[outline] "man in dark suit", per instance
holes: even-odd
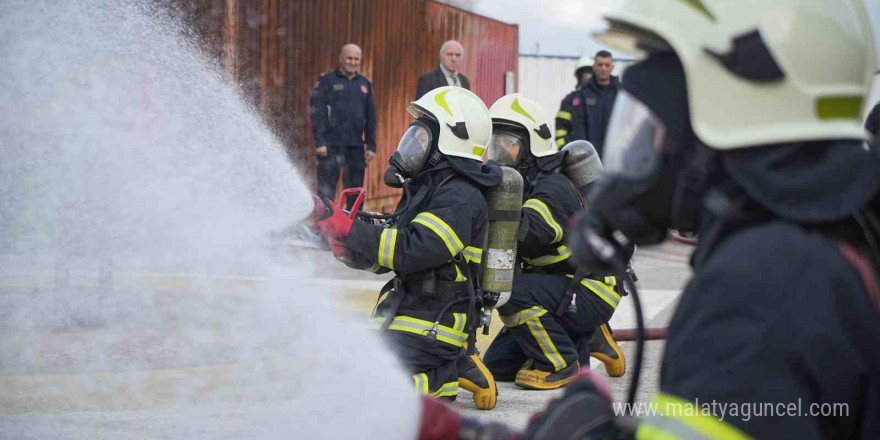
[[[439,57],[440,64],[437,69],[426,73],[420,76],[418,80],[417,89],[415,100],[417,100],[429,91],[440,87],[449,86],[457,86],[470,90],[470,83],[467,77],[459,72],[463,57],[464,50],[461,44],[453,40],[448,40],[441,47]]]

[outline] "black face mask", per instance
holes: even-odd
[[[403,180],[415,179],[426,167],[429,163],[429,159],[438,151],[437,144],[439,136],[439,125],[428,117],[421,117],[412,123],[402,138],[398,150],[393,153],[389,160],[389,166],[384,173],[383,182],[390,187],[400,188]]]

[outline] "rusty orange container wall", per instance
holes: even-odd
[[[518,72],[518,27],[430,0],[171,0],[207,42],[206,53],[219,56],[228,81],[236,83],[288,150],[290,157],[308,180],[314,182],[315,158],[308,109],[310,93],[319,75],[336,67],[340,48],[347,43],[355,43],[364,49],[360,72],[373,82],[377,108],[377,158],[367,168],[365,183],[368,193],[366,208],[372,210],[392,210],[401,193],[382,185],[382,174],[400,136],[412,120],[404,108],[414,99],[418,75],[437,68],[440,45],[446,40],[455,39],[463,44],[465,53],[462,71],[471,81],[472,90],[489,106],[504,93],[505,72]]]

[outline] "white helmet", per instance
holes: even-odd
[[[710,147],[723,150],[777,143],[827,139],[865,139],[861,112],[875,68],[873,39],[865,8],[861,0],[735,0],[623,0],[618,9],[605,15],[611,27],[597,35],[598,40],[622,50],[674,50],[685,70],[691,123],[697,136]]]
[[[592,68],[594,64],[594,58],[588,55],[584,55],[578,59],[577,63],[575,67],[576,74],[580,69],[585,68]]]
[[[432,90],[407,107],[408,112],[415,117],[425,116],[437,121],[440,127],[438,146],[440,152],[446,155],[459,157],[481,161],[491,135],[492,125],[487,107],[478,96],[466,89],[458,87],[448,86]]]
[[[499,132],[497,126],[510,126],[522,129],[528,134],[529,148],[533,157],[543,157],[558,153],[558,148],[552,139],[548,124],[549,118],[545,110],[535,101],[518,93],[513,93],[499,98],[492,106],[489,112],[496,128],[489,146],[488,158],[497,160],[508,165],[518,162],[521,150],[518,148],[513,135]]]

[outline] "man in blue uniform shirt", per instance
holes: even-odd
[[[322,197],[334,198],[340,170],[343,170],[343,182],[345,188],[358,187],[363,186],[365,166],[375,157],[376,145],[375,127],[376,123],[372,82],[357,72],[361,59],[361,50],[357,45],[347,44],[341,49],[338,68],[322,74],[313,87],[310,104],[312,128],[318,164],[317,168],[318,192]]]

